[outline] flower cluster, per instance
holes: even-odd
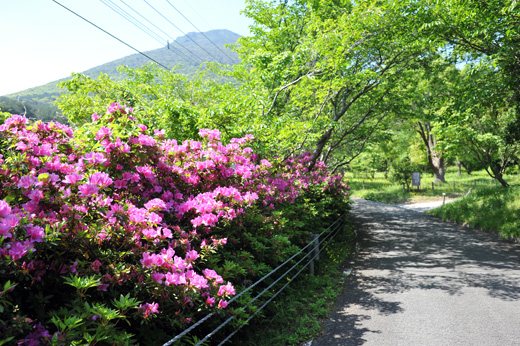
[[[166,311],[177,311],[178,321],[186,323],[201,306],[209,308],[225,308],[229,298],[235,294],[235,288],[213,269],[203,267],[206,260],[228,242],[224,230],[226,226],[240,223],[240,217],[255,205],[275,209],[275,204],[292,201],[310,185],[331,179],[320,163],[312,173],[306,172],[307,155],[289,160],[277,174],[268,160],[260,160],[247,145],[254,138],[250,135],[222,144],[219,130],[200,129],[201,141],[189,140],[182,143],[164,137],[164,131],[152,130],[136,122],[131,109],[113,103],[104,115],[93,114],[88,134],[76,139],[73,130],[63,124],[38,122],[30,125],[25,117],[14,115],[0,125],[0,137],[10,148],[0,159],[0,269],[12,273],[12,279],[25,275],[33,287],[46,293],[59,292],[64,276],[88,277],[95,274],[99,279],[95,298],[102,302],[130,291],[140,299],[157,302],[140,304],[135,315],[147,320]]]

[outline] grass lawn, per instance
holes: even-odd
[[[450,220],[467,225],[474,228],[478,228],[498,233],[503,238],[511,240],[520,240],[520,185],[515,185],[509,188],[497,187],[490,187],[480,188],[466,197],[436,209],[429,212],[431,215],[439,217],[445,220]]]
[[[383,173],[377,173],[374,178],[348,172],[345,176],[349,181],[352,196],[392,204],[406,204],[442,200],[442,194],[446,193],[446,199],[457,199],[457,200],[429,212],[433,216],[467,225],[474,228],[478,228],[494,232],[506,239],[520,240],[520,176],[516,175],[505,176],[505,180],[510,184],[511,188],[503,188],[500,184],[496,185],[494,181],[483,171],[474,172],[470,175],[464,173],[458,178],[456,167],[449,167],[445,176],[447,183],[443,184],[436,184],[432,191],[433,174],[421,173],[421,190],[403,191],[403,187],[395,184],[384,178]],[[471,187],[472,192],[463,198],[467,193]]]
[[[483,187],[495,187],[495,183],[484,170],[475,172],[470,175],[464,172],[458,178],[456,166],[448,168],[445,176],[446,184],[434,184],[432,191],[432,184],[434,181],[433,174],[427,173],[421,173],[421,185],[418,191],[416,186],[410,191],[403,191],[403,185],[397,185],[384,177],[383,173],[376,173],[374,178],[368,175],[349,172],[345,174],[345,178],[348,179],[352,196],[392,204],[403,204],[418,203],[430,201],[442,200],[444,192],[446,195],[446,199],[452,199],[460,197],[466,194],[470,188],[473,190]],[[512,184],[520,183],[520,179],[515,176],[506,176],[506,180]]]

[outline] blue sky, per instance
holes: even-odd
[[[104,63],[135,53],[134,51],[63,8],[51,0],[0,0],[0,96],[37,86],[69,76],[73,72],[81,72]],[[109,8],[104,3],[116,4],[145,23],[147,22],[130,10],[134,9],[168,34],[172,38],[184,35],[154,11],[146,2],[150,4],[186,33],[197,30],[172,7],[176,8],[202,31],[217,29],[227,29],[241,35],[249,35],[249,26],[252,22],[239,13],[245,6],[244,0],[56,0],[62,4],[129,44],[142,51],[150,50],[162,47],[160,43],[141,31]],[[160,35],[165,35],[147,23],[147,25]]]

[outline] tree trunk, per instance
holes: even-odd
[[[503,179],[503,175],[501,174],[499,174],[496,178],[500,183],[503,187],[509,187],[509,184]]]
[[[504,180],[503,175],[508,164],[511,158],[509,157],[504,158],[499,166],[495,166],[491,150],[484,150],[473,142],[470,142],[470,147],[475,156],[479,161],[483,165],[488,165],[485,169],[489,176],[499,181],[503,187],[509,187],[509,184]],[[517,151],[515,150],[510,151],[510,155]]]
[[[439,183],[440,182],[445,183],[445,169],[444,160],[441,153],[435,150],[437,143],[436,138],[431,132],[431,128],[429,123],[423,124],[421,121],[417,122],[418,126],[416,129],[422,138],[427,150],[427,156],[429,167],[433,171],[435,183]]]
[[[461,168],[462,164],[461,163],[457,158],[456,163],[458,171],[458,176],[460,179],[461,175]]]
[[[444,160],[441,154],[436,151],[431,151],[431,154],[428,155],[428,159],[430,166],[430,167],[433,171],[435,184],[440,182],[445,183],[445,169]]]

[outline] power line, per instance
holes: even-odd
[[[234,63],[233,59],[227,55],[228,54],[224,51],[218,46],[210,39],[200,30],[181,12],[168,0],[165,1],[174,9],[185,19],[200,33],[210,42],[222,53],[228,58],[231,63]]]
[[[107,31],[98,26],[80,15],[72,10],[63,5],[57,1],[55,0],[51,0],[62,7],[95,27],[100,30],[122,43],[128,47],[134,50],[140,54],[144,56],[150,60],[156,63],[160,66],[169,71],[169,68],[151,57],[135,48],[127,43],[118,38]]]
[[[151,5],[148,1],[144,0],[144,2],[148,4],[153,10],[166,20],[185,35],[187,35],[181,30],[174,24],[169,20],[161,13]],[[176,41],[176,43],[182,47],[191,54],[193,55],[203,62],[205,61],[199,57],[181,44],[180,42]]]
[[[149,20],[134,9],[124,1],[120,0],[120,1],[135,13],[157,29],[173,41],[175,41],[175,39],[174,39],[160,28]],[[167,42],[167,49],[173,50],[178,54],[183,56],[185,60],[189,60],[196,64],[197,64],[197,62],[188,56],[183,53],[178,49],[174,47],[170,48],[169,42]]]
[[[185,0],[183,0],[186,5],[202,20],[205,24],[207,28],[211,28],[211,26],[189,3],[189,1]]]
[[[199,44],[183,31],[179,28],[172,22],[154,7],[146,0],[143,1],[148,4],[152,9],[167,21],[178,30],[182,33],[189,39],[192,41],[209,55],[218,62],[218,59],[215,57],[208,51],[203,47],[199,45]]]
[[[102,3],[118,14],[132,24],[162,45],[167,46],[168,42],[157,34],[151,29],[133,16],[125,10],[119,6],[111,0],[100,0]],[[188,61],[188,58],[181,52],[177,52],[183,55],[184,60]],[[193,59],[189,58],[192,62],[197,63]],[[137,13],[134,9],[130,7],[133,11]]]
[[[100,0],[102,3],[118,14],[129,22],[161,44],[161,45],[165,45],[166,41],[152,31],[145,25],[138,20],[126,11],[110,0]]]

